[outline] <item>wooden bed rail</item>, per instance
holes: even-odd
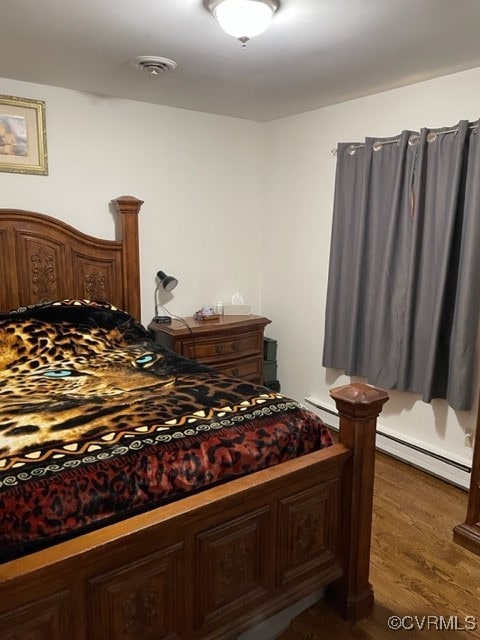
[[[357,620],[369,614],[373,607],[373,591],[369,581],[370,552],[375,458],[376,420],[389,396],[386,392],[365,384],[355,383],[330,390],[330,394],[336,404],[340,419],[339,443],[352,450],[353,454],[346,470],[346,479],[342,501],[343,508],[342,547],[344,574],[340,580],[329,585],[327,589],[327,601],[346,619]]]

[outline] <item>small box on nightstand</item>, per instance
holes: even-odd
[[[250,315],[250,305],[236,305],[228,304],[223,306],[223,311],[224,315]]]

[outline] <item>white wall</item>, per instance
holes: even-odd
[[[161,299],[174,314],[190,315],[203,304],[228,299],[239,289],[255,311],[259,310],[260,301],[261,237],[263,174],[263,126],[257,123],[125,100],[114,99],[51,87],[0,79],[0,94],[46,100],[49,176],[0,173],[1,207],[23,208],[48,213],[80,228],[86,233],[114,239],[114,222],[108,204],[112,198],[122,195],[133,195],[145,201],[140,213],[141,272],[142,276],[142,318],[147,324],[154,314],[155,273],[161,269],[178,277],[180,284],[173,293]]]
[[[366,136],[391,136],[403,130],[455,125],[460,119],[477,120],[480,115],[480,69],[468,71],[272,122],[267,125],[266,154],[263,281],[262,290],[262,312],[275,320],[268,333],[279,340],[279,377],[284,392],[299,399],[314,395],[324,404],[331,404],[328,389],[351,380],[336,372],[325,370],[321,364],[324,327],[324,316],[335,168],[335,158],[331,152],[339,141],[360,141]],[[464,447],[465,432],[474,432],[476,411],[454,413],[444,401],[436,400],[430,405],[422,402],[417,395],[392,392],[381,418],[381,424],[388,431],[402,435],[409,440],[460,462],[467,462],[472,452]]]

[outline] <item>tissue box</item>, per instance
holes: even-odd
[[[244,305],[246,304],[241,305],[225,304],[223,311],[224,315],[250,315],[250,305]]]

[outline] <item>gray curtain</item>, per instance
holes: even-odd
[[[323,363],[325,367],[343,369],[347,375],[358,375],[381,387],[419,393],[427,403],[434,398],[445,398],[456,410],[469,410],[472,404],[480,290],[480,132],[465,120],[454,127],[416,132],[405,131],[395,139],[366,139],[363,144],[340,143],[337,152],[337,168],[327,298]]]

